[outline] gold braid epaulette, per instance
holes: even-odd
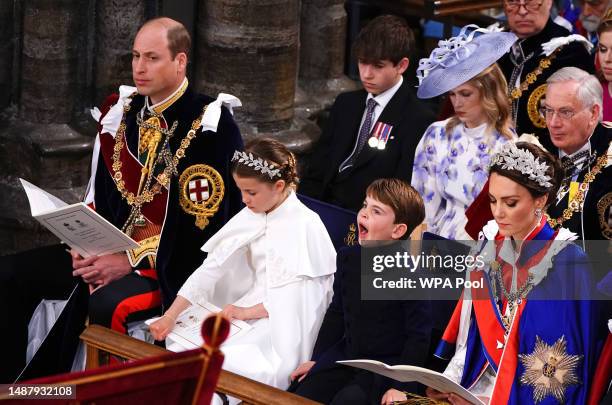
[[[571,218],[574,212],[580,211],[588,186],[601,171],[603,167],[607,165],[608,159],[608,154],[605,153],[598,158],[596,164],[591,171],[585,175],[584,181],[580,184],[574,197],[568,204],[568,208],[564,209],[562,215],[556,219],[550,218],[548,220],[549,225],[553,228],[560,226],[567,220]]]
[[[125,183],[122,179],[120,153],[124,146],[125,132],[126,128],[125,119],[127,113],[130,109],[130,104],[124,106],[123,117],[115,138],[115,142],[112,159],[113,161],[112,167],[114,179],[118,190],[129,205],[135,206],[139,206],[152,201],[155,196],[161,192],[162,186],[167,187],[169,183],[174,168],[178,167],[178,163],[185,155],[185,151],[189,146],[196,133],[200,126],[201,118],[209,105],[205,105],[201,114],[192,123],[191,128],[187,134],[181,141],[180,146],[172,158],[172,165],[168,165],[157,177],[157,184],[150,188],[146,187],[140,194],[136,195],[125,188]],[[154,176],[151,171],[150,176]]]

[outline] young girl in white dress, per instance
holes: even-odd
[[[318,215],[300,202],[294,191],[297,180],[295,157],[282,143],[270,139],[257,139],[247,144],[244,152],[236,151],[234,155],[232,173],[246,206],[201,247],[208,255],[203,263],[182,286],[175,300],[162,317],[150,326],[151,334],[158,340],[164,339],[172,329],[179,314],[194,303],[209,302],[222,308],[224,316],[250,322],[254,329],[227,342],[221,347],[226,357],[222,368],[281,389],[288,388],[290,372],[303,362],[309,359],[324,315],[332,296],[333,274],[335,270],[335,250],[327,232]]]

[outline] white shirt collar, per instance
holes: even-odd
[[[373,98],[377,103],[377,108],[380,107],[382,111],[401,86],[403,82],[403,76],[400,75],[400,78],[396,84],[390,88],[383,92],[375,96],[369,92],[366,101],[366,105],[369,100]]]

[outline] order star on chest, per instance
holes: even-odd
[[[522,384],[533,387],[533,398],[535,405],[548,396],[552,396],[560,403],[565,403],[565,392],[572,385],[582,384],[577,374],[578,366],[584,355],[576,355],[568,354],[567,349],[567,342],[562,335],[553,345],[549,345],[536,335],[536,342],[533,352],[529,354],[519,354],[519,358],[525,369],[520,379]]]

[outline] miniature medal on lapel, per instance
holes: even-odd
[[[389,139],[393,126],[379,121],[375,126],[371,136],[368,141],[368,145],[373,148],[376,148],[380,150],[384,150]]]

